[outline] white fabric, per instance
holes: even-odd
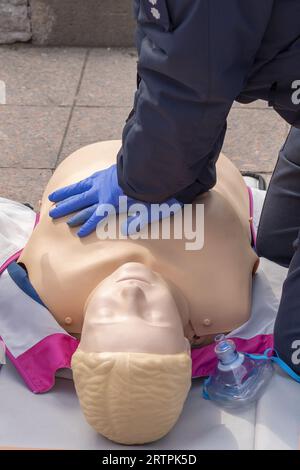
[[[247,186],[251,188],[255,188],[258,189],[259,185],[259,180],[257,178],[250,176],[243,176],[243,178]]]
[[[0,197],[0,267],[12,256],[22,249],[23,249],[35,225],[36,215],[31,209],[19,203]]]
[[[0,336],[3,340],[11,354],[16,358],[22,354],[47,336],[58,333],[67,334],[45,307],[41,305],[21,290],[10,277],[8,271],[4,271],[0,278]]]
[[[254,205],[253,203],[253,223],[255,231],[255,233],[257,233],[260,217],[262,210],[266,193],[266,191],[261,190],[254,188],[251,189],[252,192]]]
[[[6,357],[5,350],[6,350],[4,342],[1,339],[0,341],[0,368],[1,366],[1,365],[6,364]]]

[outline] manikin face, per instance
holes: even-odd
[[[99,284],[87,300],[85,317],[82,332],[80,347],[84,352],[134,352],[160,354],[174,354],[190,350],[190,345],[184,336],[182,322],[177,306],[167,284],[160,276],[141,264],[132,262],[125,264]]]

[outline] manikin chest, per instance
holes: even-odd
[[[44,302],[60,324],[70,332],[80,333],[83,321],[84,305],[91,291],[104,279],[119,267],[128,262],[139,262],[159,273],[182,293],[188,304],[191,323],[196,334],[200,336],[213,334],[222,331],[229,331],[246,321],[250,310],[251,289],[253,268],[257,258],[249,244],[249,235],[233,210],[224,199],[216,193],[206,198],[204,213],[203,247],[199,250],[186,250],[187,239],[99,240],[95,234],[81,241],[77,236],[74,229],[70,230],[63,219],[54,223],[46,214],[42,214],[41,220],[19,260],[26,265],[30,280]]]

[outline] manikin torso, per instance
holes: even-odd
[[[81,332],[84,316],[84,307],[88,297],[96,286],[119,267],[131,261],[142,263],[161,275],[166,280],[179,303],[184,302],[189,321],[184,323],[185,335],[192,341],[193,336],[206,337],[217,333],[230,331],[247,321],[250,313],[252,277],[259,261],[251,246],[251,239],[249,219],[249,198],[247,189],[239,172],[225,156],[220,156],[217,166],[218,181],[213,190],[197,198],[196,202],[204,204],[204,247],[197,251],[189,251],[185,249],[185,243],[190,240],[140,240],[100,240],[95,233],[84,239],[77,238],[76,229],[70,229],[66,223],[67,218],[54,221],[47,215],[52,205],[47,196],[54,190],[78,181],[114,163],[120,145],[120,141],[109,141],[90,145],[79,150],[63,161],[49,181],[42,200],[40,221],[24,250],[19,260],[27,269],[30,281],[47,307],[56,319],[67,331],[77,334]]]

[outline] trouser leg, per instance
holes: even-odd
[[[257,251],[259,256],[263,256],[284,266],[289,266],[294,253],[293,243],[297,236],[300,225],[300,129],[292,128],[286,141],[279,154],[278,160],[268,189],[263,208],[257,236]]]
[[[285,266],[289,266],[289,272],[283,286],[282,296],[274,329],[274,346],[280,358],[298,374],[300,374],[300,248],[299,239],[300,217],[300,130],[293,127],[281,151],[270,183],[262,213],[257,239],[258,254]]]
[[[288,274],[283,286],[282,296],[275,324],[274,333],[274,346],[280,358],[298,374],[300,374],[300,246],[296,250],[291,262]]]

